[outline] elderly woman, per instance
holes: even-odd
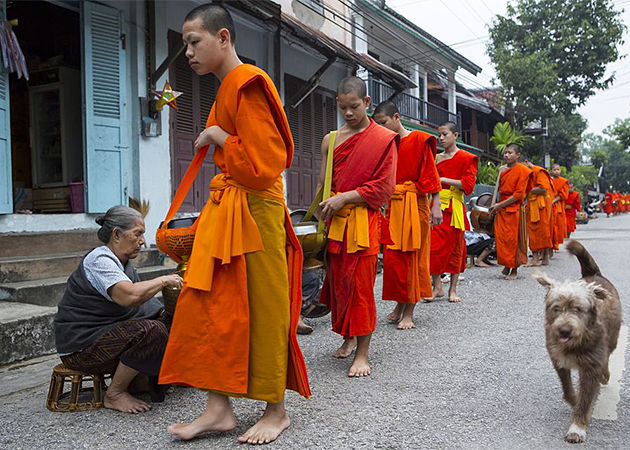
[[[129,385],[139,373],[148,375],[152,379],[157,379],[168,336],[167,326],[160,320],[163,305],[154,297],[164,286],[181,287],[183,282],[178,275],[161,276],[151,280],[140,281],[136,269],[128,262],[138,255],[144,243],[145,224],[142,215],[135,210],[124,206],[116,206],[109,209],[105,215],[95,220],[100,226],[98,237],[105,245],[96,248],[87,254],[70,277],[54,321],[57,351],[66,367],[86,373],[114,373],[103,402],[105,407],[129,413],[137,413],[149,410],[150,405],[132,396],[128,391]],[[151,391],[153,401],[160,400],[158,391]]]

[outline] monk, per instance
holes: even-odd
[[[570,238],[571,233],[576,230],[576,220],[577,212],[582,211],[580,197],[578,192],[574,190],[574,185],[570,181],[569,186],[569,194],[565,206],[565,210],[567,225],[567,238]]]
[[[209,145],[214,147],[213,161],[221,171],[210,183],[210,198],[196,223],[196,235],[161,369],[160,383],[198,387],[208,392],[206,410],[189,424],[175,424],[168,427],[168,432],[186,441],[207,431],[224,432],[237,426],[229,397],[244,397],[267,402],[266,409],[258,422],[237,439],[240,443],[264,444],[274,440],[291,424],[284,405],[284,391],[291,388],[307,398],[310,394],[305,364],[296,339],[296,331],[301,302],[301,250],[291,226],[283,196],[282,173],[292,163],[293,141],[277,90],[268,75],[258,67],[241,63],[234,48],[235,32],[231,15],[221,6],[209,4],[196,7],[185,17],[183,37],[190,66],[199,75],[214,73],[221,83],[205,129],[193,144],[198,152],[206,152]]]
[[[433,296],[424,300],[429,301],[444,296],[441,274],[450,273],[449,302],[460,302],[461,298],[457,295],[457,286],[460,273],[464,272],[466,265],[466,246],[464,236],[464,230],[471,230],[464,204],[464,195],[470,195],[474,189],[478,165],[478,160],[477,156],[458,148],[456,142],[459,135],[456,123],[448,121],[438,126],[439,142],[445,151],[437,155],[436,164],[441,183],[441,188],[439,200],[443,215],[443,222],[438,226],[433,226],[431,232],[431,244],[430,269],[433,282]]]
[[[569,191],[569,180],[561,176],[561,166],[558,164],[553,164],[551,168],[551,174],[556,196],[552,201],[554,208],[554,249],[559,251],[559,247],[563,242],[566,236],[566,224],[565,203],[568,197]]]
[[[554,192],[551,177],[548,171],[526,159],[523,164],[532,171],[531,176],[531,189],[528,196],[527,203],[527,225],[529,241],[529,247],[533,254],[531,265],[533,266],[548,265],[550,256],[553,249],[553,229],[551,225],[552,215],[552,207],[551,203]]]
[[[604,204],[603,208],[605,213],[609,218],[613,211],[612,208],[613,197],[611,192],[606,192],[604,196]]]
[[[397,133],[400,137],[395,191],[387,210],[387,218],[390,234],[393,244],[385,246],[383,253],[383,299],[397,301],[396,306],[388,316],[389,322],[398,323],[397,328],[402,330],[414,328],[413,317],[415,305],[423,298],[433,297],[430,273],[430,248],[431,224],[438,225],[442,222],[441,204],[439,200],[441,185],[435,162],[437,147],[437,139],[432,135],[419,130],[409,131],[403,127],[398,109],[394,102],[386,101],[376,107],[373,117],[375,122]],[[430,196],[435,198],[430,209]]]
[[[364,81],[357,77],[349,77],[342,80],[338,87],[337,102],[339,110],[345,122],[337,133],[331,132],[323,138],[321,148],[323,161],[319,185],[323,185],[328,151],[333,151],[332,185],[330,198],[320,203],[319,216],[328,223],[328,265],[323,287],[320,296],[320,303],[327,305],[331,311],[332,329],[343,337],[344,342],[333,355],[338,358],[348,358],[356,346],[355,358],[348,372],[348,377],[363,377],[372,374],[368,359],[370,339],[376,325],[376,309],[374,293],[378,254],[380,250],[380,234],[383,217],[379,209],[389,201],[394,191],[397,148],[399,138],[397,134],[377,124],[366,115],[370,101]]]
[[[523,205],[530,186],[530,175],[532,171],[524,165],[518,162],[521,152],[520,146],[516,144],[509,144],[504,151],[504,159],[506,163],[499,175],[499,189],[500,201],[491,207],[489,213],[496,216],[494,221],[497,257],[497,264],[504,266],[503,273],[505,280],[516,280],[518,267],[527,263],[527,225],[525,209]]]

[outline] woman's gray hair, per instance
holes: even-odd
[[[115,228],[125,231],[130,230],[136,223],[138,219],[143,220],[144,218],[140,212],[132,208],[122,205],[118,205],[109,209],[104,216],[98,216],[95,220],[101,227],[98,231],[97,235],[100,241],[107,244],[111,238],[112,233]]]

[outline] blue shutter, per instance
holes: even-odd
[[[124,51],[121,44],[122,24],[121,12],[113,8],[86,1],[82,5],[84,60],[84,97],[85,101],[84,126],[85,169],[87,192],[87,211],[91,213],[103,212],[115,205],[125,203],[124,170],[129,150],[127,134],[124,123],[126,65]]]
[[[10,122],[9,93],[9,76],[5,69],[0,69],[0,214],[9,214],[13,212],[12,168],[10,139],[11,135]],[[0,11],[3,17],[5,16],[5,0],[0,0]]]

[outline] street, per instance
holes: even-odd
[[[416,306],[416,330],[399,331],[385,319],[394,303],[380,301],[381,275],[376,282],[378,325],[372,339],[371,354],[372,376],[360,380],[345,377],[351,360],[336,360],[330,356],[342,340],[330,331],[330,316],[312,321],[314,334],[299,337],[308,367],[313,397],[308,401],[289,391],[286,404],[293,424],[271,447],[278,448],[503,448],[568,448],[563,439],[570,423],[571,408],[563,401],[561,387],[544,346],[543,315],[544,289],[530,278],[533,268],[520,269],[518,281],[502,280],[499,267],[467,269],[458,289],[463,302],[454,305],[444,299]],[[0,449],[56,448],[132,448],[231,448],[238,445],[235,439],[256,421],[262,411],[263,403],[244,400],[233,401],[239,422],[237,429],[224,435],[205,435],[186,444],[167,435],[166,426],[173,422],[190,421],[204,409],[205,393],[191,389],[179,388],[149,412],[134,416],[103,409],[89,412],[53,413],[44,408],[50,375],[50,370],[38,374],[37,386],[19,390],[1,390],[8,373],[0,373]],[[630,214],[608,218],[602,216],[586,225],[580,225],[573,237],[581,241],[620,292],[625,320],[618,348],[626,349],[628,319],[630,311]],[[630,393],[621,353],[609,387],[603,389],[608,400],[596,406],[596,417],[588,429],[586,448],[626,448],[630,422]],[[545,270],[553,279],[580,278],[578,261],[561,249]],[[18,369],[24,379],[29,378],[29,366]],[[48,358],[47,365],[53,367],[56,358]],[[11,382],[16,387],[19,383],[14,375]],[[614,393],[620,384],[619,401]]]

